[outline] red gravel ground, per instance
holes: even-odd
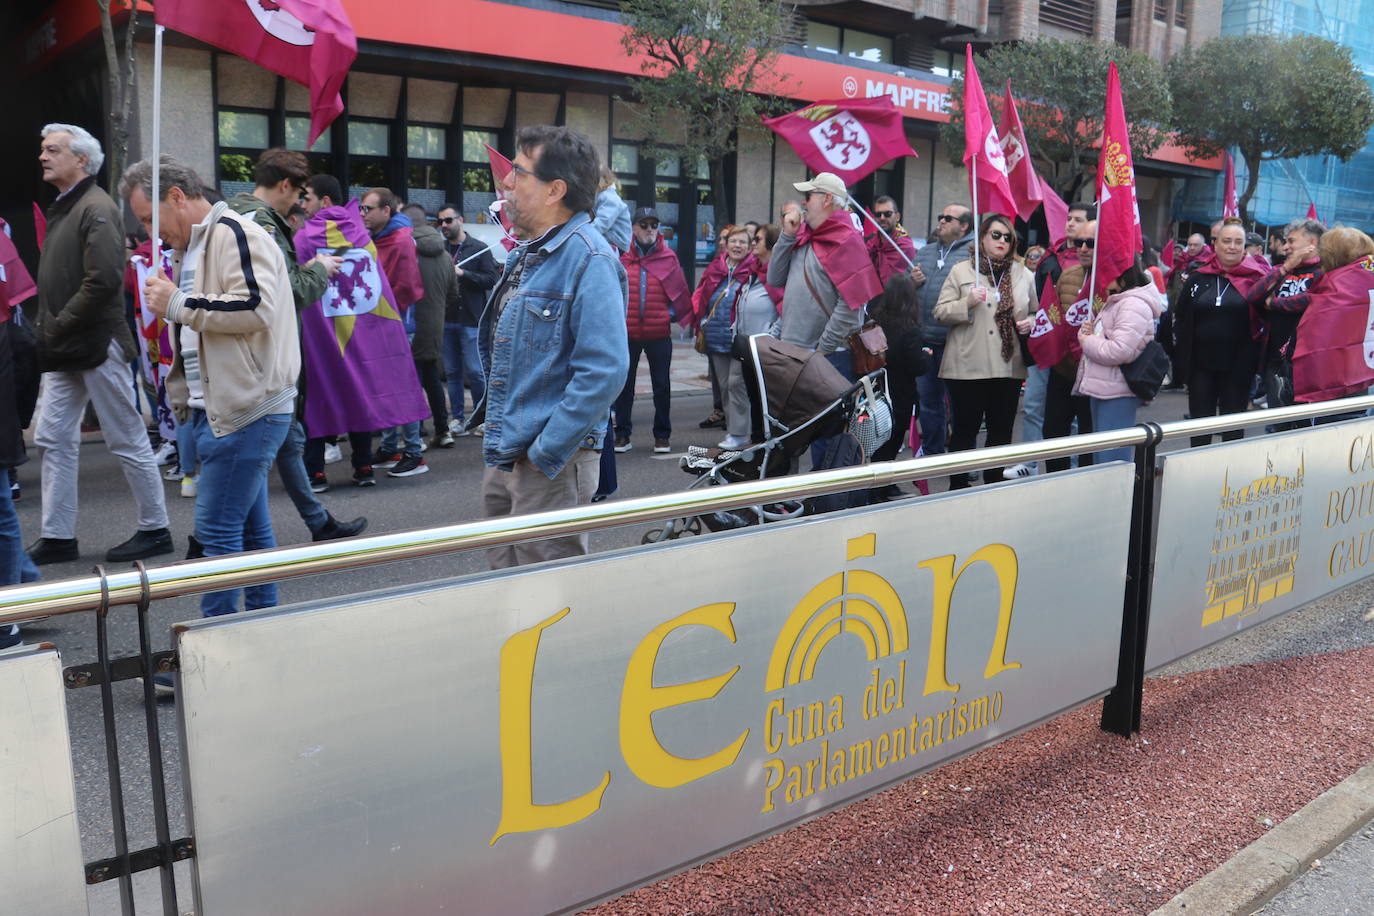
[[[1105,914],[1148,913],[1215,868],[1302,806],[1374,758],[1374,647],[1228,668],[1146,682],[1141,734],[1127,741],[1098,730],[1098,703],[755,845],[587,911],[598,916],[704,914]]]

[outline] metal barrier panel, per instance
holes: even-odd
[[[1150,671],[1374,574],[1374,419],[1360,419],[1168,454],[1162,458],[1146,670]]]
[[[0,652],[0,864],[0,912],[38,916],[65,916],[88,912],[82,851],[80,845],[62,669],[58,654],[49,647],[19,647]]]
[[[208,914],[541,913],[574,909],[739,846],[964,754],[1107,693],[1116,680],[1133,471],[1120,465],[502,574],[179,626],[181,721],[199,911]]]

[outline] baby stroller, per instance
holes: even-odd
[[[796,472],[800,456],[818,439],[830,439],[819,470],[866,463],[874,450],[891,436],[892,412],[886,392],[886,370],[878,369],[852,384],[821,354],[762,334],[736,340],[737,353],[743,358],[751,403],[756,409],[753,421],[755,445],[737,451],[691,446],[679,465],[695,478],[690,488],[780,477]],[[867,489],[801,501],[793,500],[674,519],[644,535],[643,543],[654,543],[708,531],[720,531],[867,504]]]

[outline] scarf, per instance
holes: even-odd
[[[978,272],[995,281],[1000,298],[994,315],[1001,342],[1001,358],[1010,363],[1016,350],[1017,344],[1011,280],[1011,275],[1015,262],[1012,256],[995,260],[990,259],[985,250],[979,249]],[[970,250],[970,261],[973,256]]]
[[[847,211],[838,210],[813,230],[808,223],[803,222],[797,236],[796,249],[811,244],[826,274],[837,289],[842,300],[853,310],[860,309],[870,300],[882,292],[882,285],[868,253],[863,237],[855,227]]]
[[[1207,260],[1197,268],[1197,273],[1223,276],[1243,297],[1248,298],[1257,285],[1263,283],[1275,269],[1264,259],[1252,255],[1244,257],[1240,263],[1229,269],[1223,268],[1215,252],[1208,252]]]
[[[737,280],[742,286],[747,282],[751,274],[757,270],[757,259],[753,254],[749,254],[732,270],[728,268],[726,256],[723,252],[708,264],[696,289],[692,295],[692,314],[697,325],[706,318],[710,310],[710,299],[727,280]],[[681,318],[678,323],[683,323]]]

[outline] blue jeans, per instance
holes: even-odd
[[[920,404],[920,421],[923,449],[926,455],[943,454],[948,448],[948,426],[947,393],[945,384],[939,375],[945,344],[941,342],[928,345],[932,351],[928,371],[917,379]]]
[[[613,407],[616,421],[615,434],[616,438],[629,439],[632,429],[632,410],[635,393],[635,384],[641,353],[647,356],[652,386],[654,409],[653,434],[656,439],[670,439],[672,430],[670,420],[670,366],[672,354],[672,341],[670,337],[659,340],[629,340],[629,355],[630,363],[626,383]]]
[[[1031,366],[1026,369],[1028,373],[1023,396],[1023,418],[1022,441],[1028,443],[1043,440],[1043,427],[1048,379],[1051,369],[1047,367]]]
[[[267,492],[268,472],[290,431],[294,419],[288,414],[270,414],[229,435],[215,438],[202,410],[192,412],[201,467],[195,511],[195,530],[207,558],[276,546],[268,505]],[[219,616],[239,611],[239,588],[204,594],[201,604],[202,616]],[[243,588],[245,610],[274,606],[279,602],[275,583]]]
[[[480,402],[485,393],[485,380],[478,349],[478,327],[470,327],[457,323],[445,323],[443,337],[443,357],[446,373],[451,416],[460,424],[464,416],[464,384],[471,393],[474,406]]]
[[[853,371],[853,357],[847,349],[826,354],[826,358],[851,384],[857,380]],[[832,437],[823,437],[813,441],[810,451],[812,470],[818,470],[824,461],[824,456]]]
[[[312,490],[304,462],[305,433],[300,421],[292,420],[276,457],[277,470],[284,488],[305,524],[312,534],[328,523],[329,515]]]
[[[195,442],[195,431],[192,423],[189,419],[186,423],[178,423],[175,430],[178,459],[178,467],[181,473],[188,476],[195,474],[198,460]]]
[[[419,420],[402,426],[392,427],[384,431],[380,447],[381,451],[388,453],[393,453],[397,451],[398,439],[401,440],[401,450],[405,456],[418,458],[422,454],[420,430],[421,424]],[[441,431],[436,430],[436,435]]]
[[[1098,432],[1126,428],[1135,425],[1137,409],[1141,400],[1133,396],[1106,399],[1089,398],[1094,432]],[[1134,449],[1128,446],[1095,453],[1094,464],[1114,460],[1133,460]]]
[[[0,587],[39,580],[40,574],[24,547],[19,521],[10,493],[0,494]],[[18,625],[0,625],[0,649],[17,645],[22,641]]]

